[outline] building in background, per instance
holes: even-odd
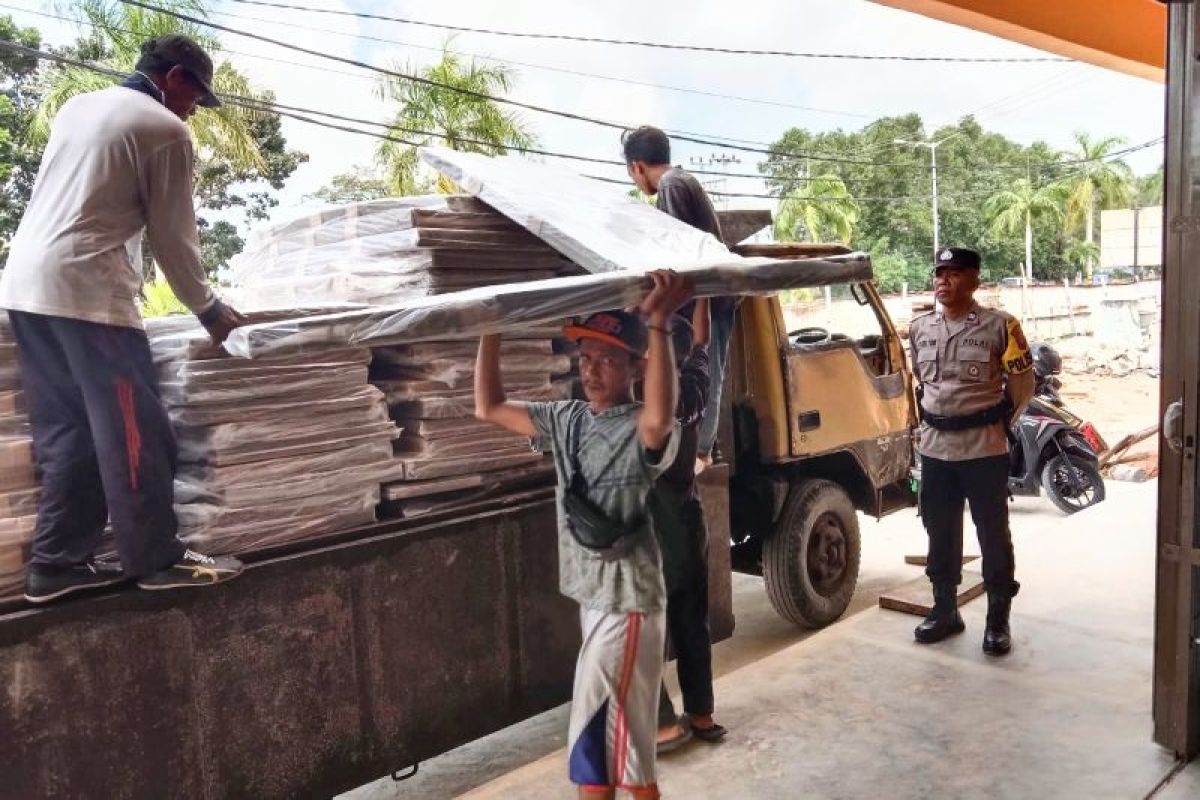
[[[1150,270],[1156,273],[1161,271],[1162,261],[1162,232],[1163,210],[1161,206],[1143,208],[1106,210],[1101,212],[1100,239],[1100,269],[1105,272],[1125,271],[1138,275]]]

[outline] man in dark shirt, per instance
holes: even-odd
[[[679,389],[676,419],[681,424],[679,450],[673,464],[657,479],[649,504],[660,543],[667,596],[667,629],[676,654],[676,667],[687,719],[680,719],[664,684],[660,688],[658,752],[667,753],[688,741],[694,735],[708,741],[718,741],[727,730],[713,721],[714,700],[712,682],[711,639],[708,623],[708,537],[700,502],[695,490],[695,463],[700,422],[705,411],[709,391],[708,322],[705,309],[696,304],[693,314],[694,328],[680,315],[674,317],[672,336],[679,369]]]
[[[709,197],[695,176],[680,167],[671,165],[670,140],[662,130],[647,125],[622,134],[622,141],[628,173],[638,188],[647,195],[655,196],[658,209],[723,241],[719,220]],[[710,389],[707,406],[698,431],[698,455],[707,463],[711,463],[716,440],[722,389],[730,339],[737,305],[737,297],[718,297],[711,300]],[[691,318],[691,305],[679,310],[687,318]],[[699,300],[698,305],[704,305],[707,301]]]

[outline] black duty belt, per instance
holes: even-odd
[[[943,431],[955,431],[966,430],[990,425],[1000,422],[1007,423],[1013,409],[1007,399],[997,405],[981,411],[970,414],[955,416],[938,415],[928,412],[923,406],[919,406],[921,420],[932,428]]]

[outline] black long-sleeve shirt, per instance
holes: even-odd
[[[679,378],[679,393],[676,417],[682,428],[679,448],[675,461],[658,479],[659,485],[667,489],[680,500],[691,498],[694,494],[695,464],[698,452],[698,428],[707,404],[710,390],[709,359],[708,349],[704,346],[695,346],[681,366]]]

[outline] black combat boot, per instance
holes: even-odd
[[[933,585],[934,605],[925,619],[914,631],[915,638],[918,643],[929,644],[939,642],[953,635],[961,633],[966,629],[957,606],[957,587],[953,585]]]
[[[1009,619],[1012,600],[1010,596],[1004,596],[993,593],[988,593],[988,608],[986,626],[982,645],[983,653],[994,656],[1002,656],[1008,654],[1011,649],[1011,641]]]

